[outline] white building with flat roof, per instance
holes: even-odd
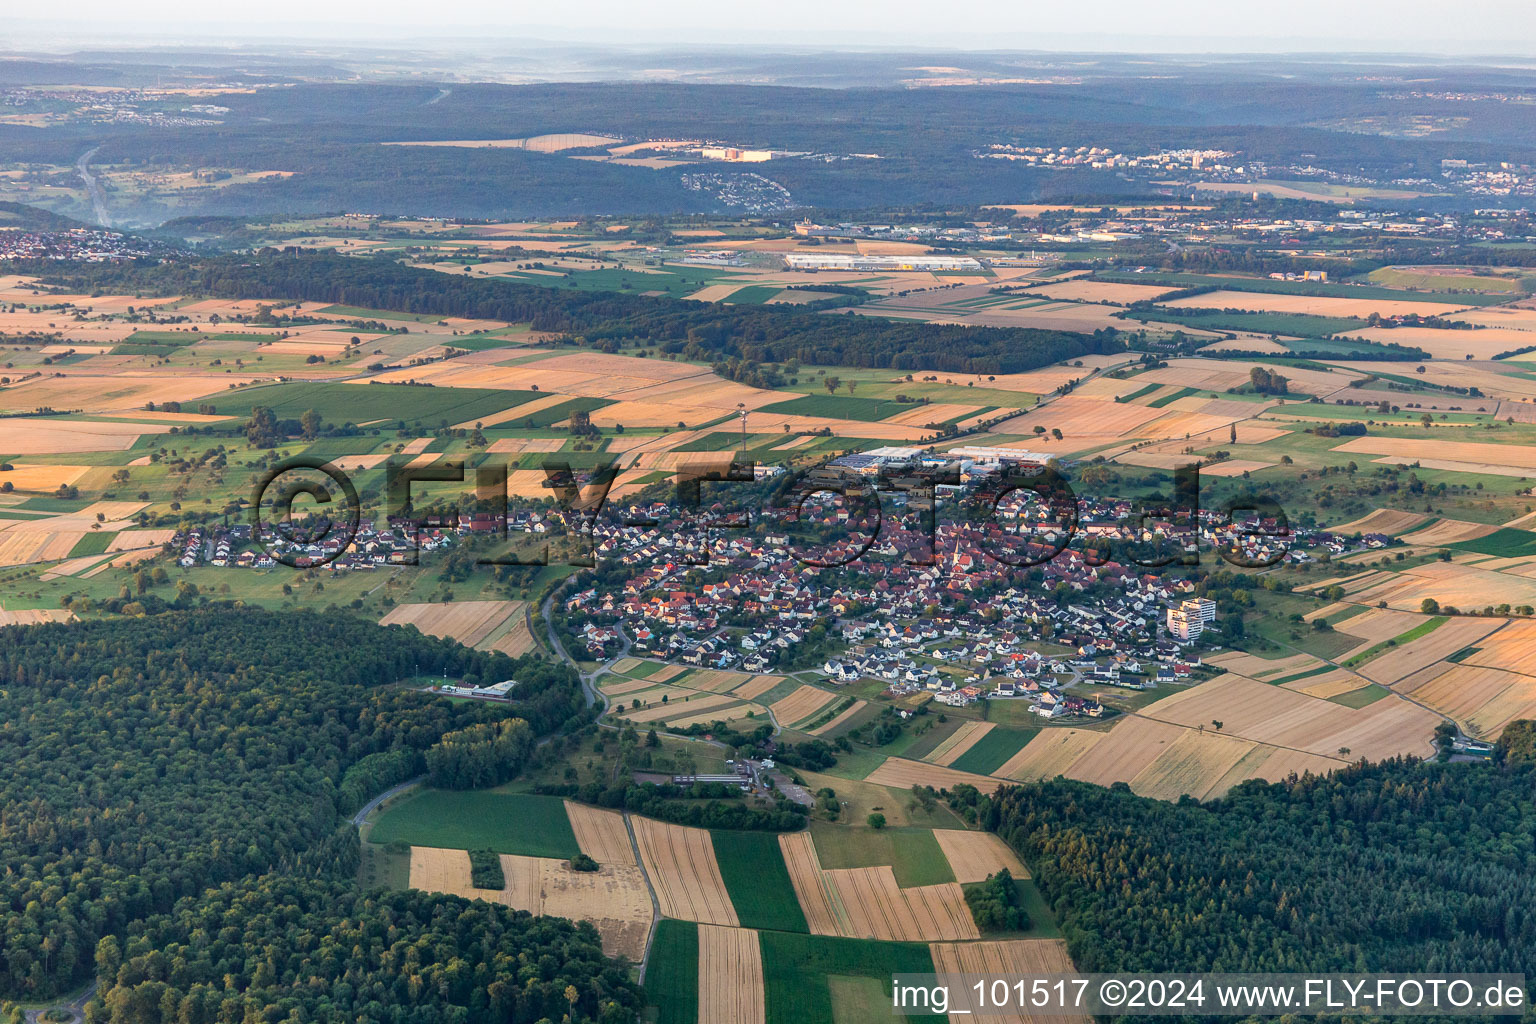
[[[980,273],[983,269],[979,260],[964,256],[835,254],[801,253],[785,253],[783,257],[787,269],[812,270],[942,272]]]

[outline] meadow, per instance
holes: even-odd
[[[462,849],[489,849],[504,854],[567,859],[581,852],[561,798],[497,791],[457,791],[426,789],[389,807],[376,818],[369,839],[379,845],[401,842],[416,846]]]

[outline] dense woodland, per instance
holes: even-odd
[[[216,1024],[262,1021],[325,1024],[364,1021],[386,1024],[528,1024],[538,1021],[633,1021],[642,998],[621,965],[603,957],[598,933],[590,926],[552,917],[536,917],[496,904],[416,891],[362,893],[345,885],[293,878],[271,877],[227,885],[180,902],[169,912],[132,925],[124,939],[106,938],[94,957],[102,986],[86,1013],[89,1024]]]
[[[499,280],[461,278],[378,259],[362,259],[325,253],[267,255],[256,259],[217,258],[191,263],[126,266],[84,265],[64,269],[41,263],[35,270],[65,287],[142,294],[203,294],[220,297],[316,301],[406,312],[531,323],[534,330],[570,334],[596,346],[613,347],[626,343],[653,345],[662,352],[705,363],[731,358],[759,363],[797,361],[804,364],[982,373],[1020,372],[1089,354],[1122,350],[1112,331],[1087,334],[1031,329],[918,324],[851,315],[838,316],[781,306],[730,305],[612,292],[563,289]]]
[[[1245,783],[1211,805],[1138,798],[1122,783],[1108,789],[1064,779],[1001,791],[994,801],[968,793],[983,823],[1021,853],[1061,922],[1075,964],[1085,971],[1368,971],[1443,970],[1536,973],[1536,768],[1527,763],[1433,765],[1402,759],[1279,784]]]
[[[437,216],[547,216],[694,211],[725,208],[715,197],[683,187],[684,168],[627,167],[520,150],[382,146],[381,141],[508,138],[578,131],[607,132],[630,140],[712,138],[738,145],[824,154],[823,158],[777,160],[758,168],[790,191],[794,203],[823,208],[1026,202],[1043,196],[1157,192],[1148,181],[1125,181],[1107,170],[1078,168],[1067,173],[974,156],[994,144],[1108,147],[1131,154],[1195,146],[1240,151],[1248,159],[1276,165],[1304,163],[1351,173],[1433,177],[1442,158],[1529,162],[1536,133],[1520,104],[1418,99],[1410,106],[1384,99],[1373,72],[1329,76],[1308,65],[1257,66],[1246,61],[1240,70],[1168,66],[1151,76],[1145,67],[1095,65],[1093,75],[1067,89],[1055,84],[944,88],[818,88],[625,82],[506,85],[457,82],[441,96],[437,84],[328,83],[313,80],[223,97],[231,112],[217,125],[176,127],[70,124],[44,130],[0,124],[0,144],[17,161],[68,166],[96,145],[100,162],[137,167],[209,167],[288,171],[292,176],[183,193],[172,206],[115,194],[131,217],[155,222],[180,215],[363,210]],[[912,67],[859,71],[846,53],[803,79],[820,84],[900,83],[913,75]],[[1435,66],[1410,72],[1426,89],[1507,88],[1526,76],[1492,85],[1485,69]],[[1407,113],[1454,122],[1455,128],[1412,138],[1374,132]],[[785,80],[792,58],[779,55],[744,75],[752,81]],[[67,69],[86,77],[123,78],[122,70],[95,65]],[[4,70],[8,78],[56,75],[61,65]],[[747,169],[711,163],[701,169],[728,179]],[[849,153],[878,153],[881,159],[847,159]],[[187,72],[179,67],[157,75],[174,80]],[[323,78],[337,73],[328,66],[309,72]]]
[[[349,617],[218,607],[132,619],[0,629],[0,893],[0,997],[43,998],[71,989],[88,976],[97,942],[212,886],[273,872],[309,877],[344,877],[355,871],[359,854],[357,832],[341,815],[418,765],[445,733],[520,715],[545,734],[586,715],[573,672],[535,657],[514,660]],[[447,702],[390,684],[420,671],[486,682],[517,677],[535,700],[494,707]]]

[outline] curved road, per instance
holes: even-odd
[[[107,212],[104,195],[99,182],[89,171],[89,162],[101,147],[97,146],[84,153],[77,161],[76,169],[85,185],[92,204],[97,223],[103,227],[111,227],[111,219]]]
[[[98,986],[94,982],[74,999],[64,1002],[56,1003],[46,1007],[26,1011],[24,1017],[27,1024],[41,1024],[45,1013],[62,1010],[71,1014],[70,1020],[78,1023],[84,1021],[84,1006],[95,994]]]
[[[352,819],[353,824],[360,827],[365,823],[366,818],[384,802],[425,781],[426,775],[421,775],[389,789],[372,799],[355,814]]]

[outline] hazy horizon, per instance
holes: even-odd
[[[789,47],[814,50],[867,49],[929,51],[1235,54],[1329,53],[1521,57],[1536,49],[1536,6],[1507,0],[1492,0],[1466,5],[1449,17],[1445,5],[1422,0],[1295,1],[1282,7],[1189,0],[1174,11],[1116,0],[1095,5],[1090,25],[1080,9],[985,0],[958,10],[905,0],[882,3],[813,4],[807,0],[786,0],[770,9],[735,8],[689,0],[640,7],[611,0],[584,0],[561,9],[562,21],[546,6],[496,4],[483,0],[430,8],[388,0],[378,3],[344,0],[319,6],[294,0],[273,0],[247,12],[209,17],[207,6],[179,0],[148,0],[129,11],[108,0],[82,0],[69,20],[11,17],[10,48],[58,51],[114,43],[194,44],[288,41],[315,44],[459,44],[482,49],[550,45],[663,50],[696,47]]]

